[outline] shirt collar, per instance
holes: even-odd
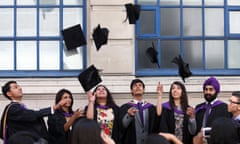
[[[233,119],[235,120],[240,120],[240,114]]]
[[[145,100],[141,99],[143,100],[139,101],[135,99],[133,99],[133,102],[136,104],[140,102],[140,103],[144,104],[145,102]]]
[[[210,104],[213,105],[218,99],[217,98],[213,100]],[[210,103],[206,101],[205,103],[208,104]]]
[[[16,100],[12,100],[10,101],[22,104],[22,101]]]

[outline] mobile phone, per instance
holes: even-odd
[[[206,127],[202,129],[203,135],[203,137],[205,137],[209,138],[211,133],[211,127]]]

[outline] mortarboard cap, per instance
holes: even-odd
[[[63,39],[64,39],[67,50],[77,49],[76,48],[78,47],[86,44],[86,40],[82,30],[80,24],[76,24],[78,25],[75,25],[71,27],[67,28],[63,30],[62,31]]]
[[[86,70],[85,70],[78,75],[78,79],[84,90],[86,92],[88,91],[101,82],[102,82],[102,80],[98,72],[98,71],[94,65],[89,66]]]
[[[189,64],[185,63],[182,58],[180,54],[179,56],[176,56],[172,61],[172,63],[174,63],[178,65],[178,72],[184,82],[185,82],[185,78],[192,76],[192,72],[190,71]]]
[[[154,45],[152,42],[152,47],[147,48],[146,53],[152,63],[156,63],[160,69],[160,66],[158,60],[158,53],[155,49]]]
[[[101,28],[99,23],[98,26],[93,30],[93,34],[92,34],[95,45],[97,49],[97,51],[99,50],[102,45],[107,44],[109,31],[107,28]]]
[[[125,3],[126,13],[127,11],[127,16],[125,20],[124,19],[124,23],[127,19],[129,20],[129,24],[136,24],[136,20],[138,20],[140,15],[140,10],[141,6],[138,4],[127,3],[126,5]]]

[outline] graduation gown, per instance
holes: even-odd
[[[206,127],[211,127],[211,123],[216,119],[220,117],[227,117],[231,118],[231,113],[230,113],[227,111],[228,107],[227,109],[227,104],[219,100],[218,100],[216,101],[215,101],[211,108],[211,110],[210,115],[209,115],[206,123]],[[201,130],[204,116],[205,115],[206,107],[206,103],[204,102],[196,106],[195,110],[195,114],[197,126],[197,130],[196,134]]]
[[[168,133],[175,134],[175,123],[174,110],[171,109],[170,106],[166,107],[163,103],[161,118],[160,127],[159,125],[159,130],[160,132],[164,132]],[[183,138],[182,142],[185,144],[192,144],[193,140],[193,135],[191,135],[188,129],[188,123],[189,119],[188,115],[187,115],[181,111],[184,115],[183,126],[182,130]],[[165,104],[167,104],[166,102]]]
[[[128,103],[124,104],[120,107],[120,122],[121,138],[120,136],[121,142],[123,144],[136,144],[136,136],[135,123],[135,119],[133,119],[127,128],[124,128],[123,123],[122,125],[122,120],[125,115],[126,113],[127,115],[127,110],[131,107],[133,106]],[[156,107],[153,105],[152,105],[147,109],[149,114],[148,120],[149,118],[149,128],[148,130],[149,134],[154,133],[154,132],[157,133],[158,124],[159,124],[157,115],[156,114]]]
[[[51,108],[45,108],[38,111],[27,109],[22,105],[16,102],[12,102],[6,106],[3,113],[1,120],[1,130],[0,135],[1,133],[1,137],[3,140],[3,122],[4,116],[6,112],[6,108],[7,109],[9,105],[11,107],[8,109],[6,123],[7,127],[6,132],[6,139],[7,139],[12,135],[17,132],[22,131],[27,131],[31,133],[35,133],[35,134],[48,140],[48,134],[47,130],[43,117],[51,114]]]
[[[52,144],[71,144],[70,140],[71,140],[70,132],[72,132],[69,130],[65,132],[64,129],[64,124],[67,122],[64,114],[62,110],[56,110],[54,114],[48,117],[48,122],[47,120],[48,125],[49,137],[49,143]]]

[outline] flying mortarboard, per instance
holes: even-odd
[[[107,44],[109,31],[107,28],[101,28],[99,23],[98,26],[93,30],[93,34],[92,34],[95,45],[97,49],[97,51],[99,50],[102,45]]]
[[[156,63],[158,66],[159,69],[160,67],[158,60],[158,53],[155,49],[154,45],[152,42],[152,47],[147,48],[146,53],[152,63]]]
[[[83,32],[80,24],[76,24],[78,25],[75,25],[71,27],[65,29],[60,32],[62,32],[63,38],[64,39],[67,50],[70,50],[75,49],[80,46],[85,45],[86,45],[86,39]]]
[[[127,11],[127,16],[125,20],[124,19],[124,23],[127,19],[129,20],[129,24],[136,24],[136,20],[137,20],[139,19],[141,6],[138,4],[127,3],[126,5],[125,3],[126,13]]]
[[[184,82],[185,82],[185,78],[192,76],[192,72],[190,71],[189,64],[185,63],[182,58],[180,54],[179,56],[176,56],[172,61],[172,63],[174,63],[178,65],[178,72]]]
[[[92,65],[90,66],[78,75],[78,79],[84,90],[86,92],[88,91],[101,82],[102,82],[102,80],[98,72],[98,71],[94,65]]]

